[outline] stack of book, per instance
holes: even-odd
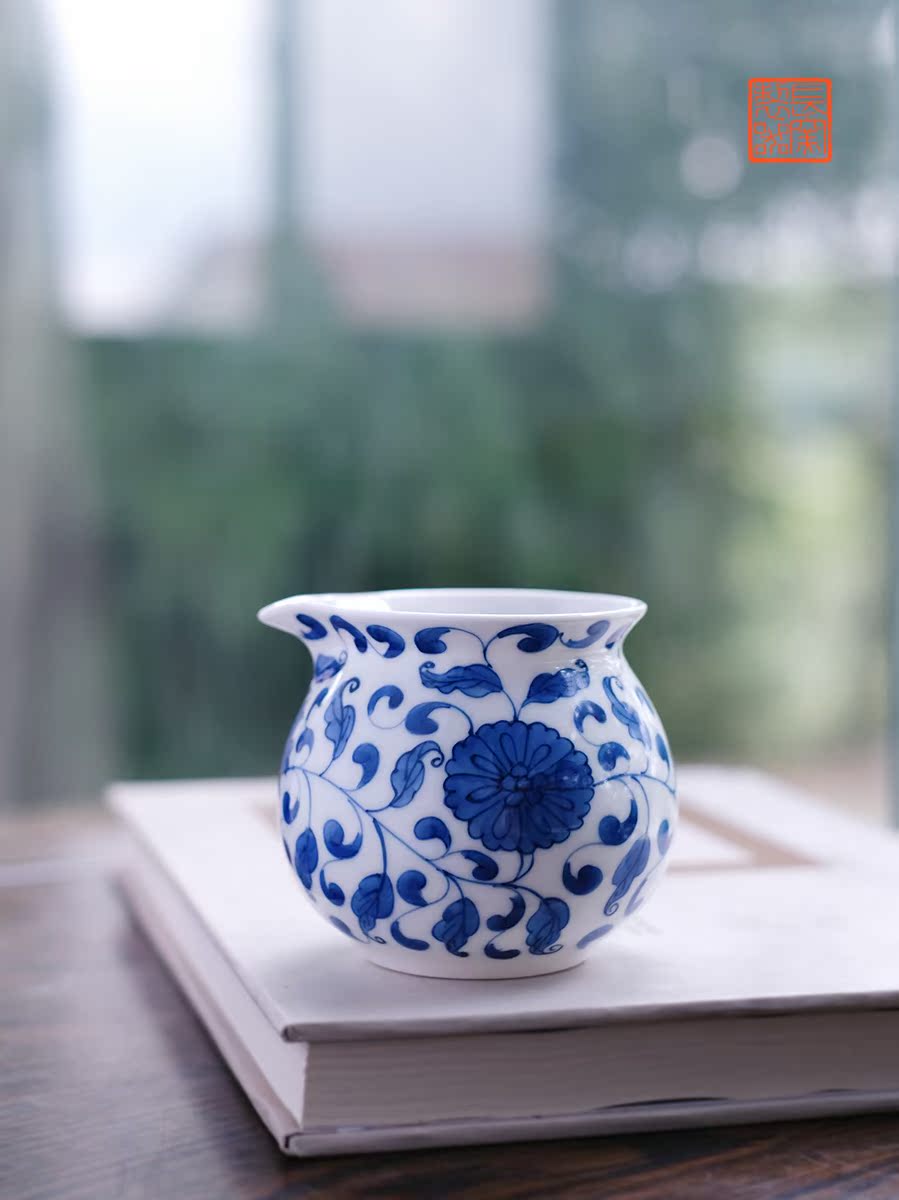
[[[282,1149],[295,1155],[567,1136],[899,1108],[899,837],[818,806],[781,784],[754,772],[702,767],[681,771],[682,820],[667,879],[645,911],[598,945],[588,964],[556,975],[509,981],[447,981],[403,976],[372,965],[314,912],[292,877],[276,832],[276,785],[268,780],[116,785],[109,799],[134,836],[123,884],[134,911]]]

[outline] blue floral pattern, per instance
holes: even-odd
[[[622,657],[620,642],[628,629],[603,618],[579,630],[537,621],[501,629],[489,637],[461,626],[430,626],[405,635],[383,624],[358,625],[335,613],[327,624],[310,614],[295,613],[299,631],[313,652],[315,682],[290,732],[282,762],[281,811],[284,846],[297,878],[334,927],[355,940],[419,954],[482,955],[494,961],[583,950],[641,904],[665,861],[673,831],[675,788],[673,763],[657,713]],[[410,663],[398,682],[383,682],[391,659]],[[381,673],[368,684],[368,662],[386,661]]]
[[[445,803],[459,819],[467,822],[469,833],[492,851],[504,850],[530,853],[566,840],[572,831],[581,827],[590,807],[595,785],[586,755],[573,747],[572,742],[541,722],[527,723],[517,720],[484,725],[455,746],[445,771]]]

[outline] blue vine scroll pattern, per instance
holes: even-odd
[[[312,643],[328,638],[332,652],[314,654],[314,684],[288,736],[282,763],[282,826],[287,857],[310,898],[342,933],[358,941],[397,945],[419,954],[435,949],[466,958],[475,943],[489,959],[558,953],[578,899],[606,887],[605,900],[596,910],[605,920],[578,938],[577,950],[606,935],[619,919],[639,906],[668,849],[671,827],[667,816],[653,829],[653,791],[666,793],[663,809],[670,812],[675,793],[673,765],[655,710],[615,648],[626,629],[615,631],[606,619],[593,622],[580,637],[567,637],[552,624],[536,622],[510,626],[486,640],[471,629],[446,625],[419,629],[411,643],[384,624],[359,628],[339,615],[330,617],[331,630],[313,616],[298,613],[303,638]],[[346,676],[347,664],[369,653],[386,660],[417,653],[418,690],[435,698],[417,699],[395,683],[381,684],[362,697],[364,671]],[[494,652],[503,642],[528,656],[554,649],[555,669],[532,672],[526,691],[517,698],[505,683]],[[562,859],[555,887],[546,887],[547,871],[535,871],[535,861],[582,829],[589,833]],[[567,736],[539,715],[564,700]],[[386,745],[407,747],[382,763]],[[490,719],[478,720],[479,705],[492,703]],[[365,851],[365,874],[350,866]],[[415,803],[427,784],[429,791],[416,818]],[[452,638],[451,666],[440,663]],[[433,803],[442,788],[442,809]],[[508,710],[497,719],[497,703]]]

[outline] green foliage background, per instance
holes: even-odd
[[[295,592],[419,585],[522,585],[622,591],[646,598],[651,613],[632,637],[632,659],[663,711],[676,754],[765,760],[831,751],[876,732],[883,714],[882,629],[890,318],[887,285],[836,279],[815,288],[750,289],[706,283],[691,269],[667,291],[640,291],[622,269],[621,245],[649,221],[674,226],[694,257],[701,232],[715,219],[758,221],[777,198],[810,188],[834,205],[848,204],[862,184],[886,177],[887,78],[870,69],[868,52],[877,6],[823,4],[634,4],[567,0],[555,7],[553,230],[548,258],[553,298],[536,326],[511,336],[487,331],[369,334],[346,325],[299,245],[290,272],[278,271],[270,319],[246,338],[83,339],[79,344],[85,408],[102,497],[102,540],[122,774],[148,776],[269,772],[309,675],[302,650],[253,622],[264,602]],[[719,201],[699,200],[684,188],[678,164],[687,139],[704,129],[731,139],[743,155],[747,77],[782,73],[834,76],[834,166],[745,169],[737,191]],[[685,77],[696,94],[692,116],[675,113],[668,97]],[[831,354],[835,368],[817,376],[812,365]]]

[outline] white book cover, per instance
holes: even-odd
[[[899,838],[807,800],[791,788],[751,771],[696,766],[681,771],[682,818],[668,877],[645,911],[601,942],[585,965],[555,975],[506,981],[444,981],[400,975],[372,965],[315,913],[292,877],[276,830],[277,790],[272,780],[115,785],[110,801],[134,833],[138,852],[125,882],[140,918],[283,1149],[297,1154],[607,1131],[899,1106],[899,1068],[888,1053],[880,1070],[863,1071],[838,1089],[845,1069],[826,1047],[838,1039],[840,1014],[870,1013],[867,1037],[895,1040],[899,999]],[[437,1063],[447,1037],[575,1031],[597,1053],[623,1047],[636,1026],[678,1021],[683,1035],[713,1049],[707,1020],[726,1018],[736,1072],[741,1038],[750,1062],[754,1026],[738,1024],[750,1017],[795,1017],[807,1013],[800,1055],[805,1092],[793,1095],[785,1074],[766,1096],[737,1082],[727,1098],[707,1100],[696,1075],[689,1103],[652,1095],[648,1075],[617,1106],[567,1112],[562,1093],[537,1115],[504,1103],[501,1084],[478,1106],[459,1100],[451,1121],[390,1125],[389,1111],[377,1128],[340,1121],[338,1099],[329,1106],[324,1062],[339,1083],[343,1064],[377,1057],[379,1040],[400,1039],[411,1070],[430,1053]],[[824,1048],[820,1069],[809,1050],[817,1037]]]

